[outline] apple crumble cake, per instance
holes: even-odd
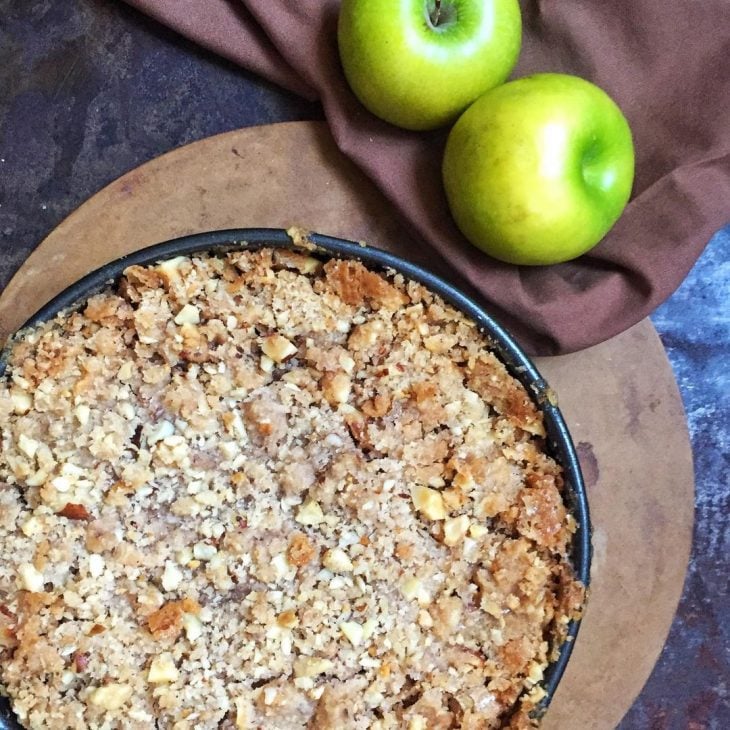
[[[564,504],[561,468],[545,450],[543,419],[523,387],[506,370],[474,323],[419,284],[392,272],[378,273],[353,260],[319,260],[294,250],[265,249],[171,259],[150,267],[129,266],[118,284],[14,340],[0,387],[0,683],[24,727],[52,729],[125,728],[408,729],[533,727],[530,712],[544,694],[539,682],[571,619],[579,615],[584,593],[568,560],[575,521]]]

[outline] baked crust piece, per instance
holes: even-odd
[[[380,274],[355,261],[321,261],[296,251],[266,250],[184,258],[127,269],[118,287],[91,297],[82,310],[63,313],[15,341],[0,389],[0,681],[22,723],[29,728],[298,728],[522,728],[534,725],[528,714],[542,696],[541,675],[585,596],[568,560],[575,522],[563,503],[562,469],[545,451],[542,417],[520,383],[511,377],[473,323],[422,286],[392,272]]]

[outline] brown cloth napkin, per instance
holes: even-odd
[[[153,17],[216,52],[303,96],[320,99],[336,143],[377,185],[397,209],[418,240],[425,241],[456,281],[466,282],[483,296],[488,307],[533,354],[556,354],[574,351],[610,338],[646,316],[678,287],[713,233],[730,219],[730,0],[612,0],[522,0],[524,32],[523,49],[514,77],[540,71],[576,73],[600,85],[619,103],[633,128],[637,157],[633,198],[616,226],[597,247],[574,262],[548,267],[519,267],[496,262],[469,245],[453,225],[442,189],[440,167],[446,132],[417,133],[400,130],[371,116],[350,93],[340,66],[335,35],[339,0],[127,0]]]

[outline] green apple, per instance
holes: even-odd
[[[518,57],[521,41],[521,17],[518,0],[342,0],[339,17],[338,38],[341,61],[348,83],[361,102],[375,115],[395,125],[414,130],[433,129],[451,122],[472,102],[487,90],[503,82],[511,71]]]
[[[618,219],[630,197],[634,171],[634,151],[630,126],[619,108],[602,89],[579,77],[560,74],[539,74],[510,82],[485,93],[459,119],[449,134],[443,162],[443,179],[448,202],[455,221],[469,241],[497,259],[516,264],[540,265],[562,262],[579,256],[599,242]]]

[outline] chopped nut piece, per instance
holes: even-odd
[[[154,684],[169,683],[174,682],[179,678],[179,673],[171,653],[166,652],[154,658],[151,663],[148,674],[148,681]]]
[[[207,490],[206,491],[200,492],[194,495],[194,500],[198,503],[210,507],[214,507],[220,504],[221,500],[219,493]],[[196,557],[200,557],[198,554]]]
[[[465,514],[454,518],[446,518],[444,525],[444,543],[449,546],[453,547],[462,542],[467,533],[470,525],[470,519]]]
[[[130,698],[133,692],[132,687],[128,685],[117,683],[111,683],[100,687],[93,688],[89,695],[89,700],[91,704],[108,711],[114,711],[120,709]]]
[[[355,366],[355,361],[349,355],[342,354],[339,358],[339,363],[342,368],[345,372],[349,374],[354,370]]]
[[[71,484],[71,480],[64,476],[57,476],[51,480],[51,486],[59,492],[66,492],[70,490]]]
[[[295,520],[302,525],[313,526],[317,525],[324,521],[324,515],[320,506],[316,501],[308,500],[299,508]]]
[[[300,269],[303,274],[310,274],[314,273],[319,270],[322,266],[322,262],[316,258],[310,257],[306,257],[304,262]]]
[[[278,692],[277,688],[269,686],[263,689],[263,695],[264,703],[267,707],[273,704]]]
[[[351,387],[351,379],[344,373],[327,373],[322,379],[322,387],[324,395],[328,402],[332,405],[336,405],[346,403],[350,395]]]
[[[39,446],[40,446],[39,442],[26,436],[25,434],[20,434],[18,441],[18,449],[32,460],[35,456]]]
[[[306,256],[297,252],[279,249],[275,252],[274,259],[277,264],[290,268],[298,270],[303,274],[311,274],[319,270],[323,263],[317,259],[310,256]]]
[[[120,368],[118,372],[117,377],[122,381],[126,381],[130,380],[133,376],[134,372],[134,367],[132,362],[126,361]]]
[[[318,675],[323,674],[329,671],[333,668],[334,664],[330,659],[315,657],[301,657],[294,662],[294,673],[296,677],[314,677]]]
[[[340,623],[340,630],[350,642],[353,646],[357,647],[362,643],[364,636],[363,627],[358,623],[350,621]]]
[[[416,485],[411,489],[411,494],[414,506],[427,518],[433,520],[441,520],[446,518],[447,514],[443,498],[439,491],[420,485]]]
[[[430,614],[427,610],[423,609],[419,611],[418,618],[418,623],[421,627],[425,629],[429,629],[433,627],[433,620]]]
[[[178,325],[190,324],[194,325],[200,323],[200,312],[198,308],[191,304],[185,304],[174,318],[174,322]]]
[[[261,347],[264,354],[276,363],[281,363],[296,354],[297,350],[296,346],[286,338],[278,334],[273,334],[264,339]]]
[[[170,421],[162,420],[156,424],[148,431],[147,438],[148,444],[151,446],[171,436],[175,433],[175,426]]]
[[[542,667],[539,663],[535,662],[531,662],[528,668],[528,672],[527,677],[531,682],[535,684],[543,679],[544,673]]]
[[[42,485],[47,480],[49,475],[47,471],[42,469],[37,472],[33,474],[26,479],[26,484],[31,487],[37,487]]]
[[[169,285],[181,279],[180,269],[187,259],[182,256],[178,256],[159,263],[157,269],[163,280],[165,282]]]
[[[345,572],[351,572],[354,568],[353,564],[345,551],[339,548],[334,548],[327,551],[326,552],[323,557],[322,562],[325,567],[334,572],[344,573]]]
[[[400,588],[403,596],[409,600],[417,599],[419,605],[424,606],[430,605],[431,597],[428,591],[420,579],[412,576],[404,579],[401,583]]]
[[[291,574],[293,575],[294,571],[288,562],[287,557],[283,554],[275,555],[271,560],[271,566],[273,569],[276,580],[280,580]]]
[[[455,346],[458,341],[457,336],[448,334],[440,334],[429,336],[424,338],[424,345],[431,353],[441,354],[445,353]]]
[[[176,591],[184,577],[182,572],[172,561],[168,560],[165,563],[165,568],[163,572],[161,583],[164,590],[167,591]]]
[[[195,614],[184,613],[182,617],[182,625],[188,640],[191,642],[195,642],[202,635],[203,625],[199,618]]]
[[[26,414],[33,408],[33,398],[29,393],[19,390],[11,390],[11,402],[15,413],[22,415]]]
[[[43,575],[31,564],[27,563],[20,566],[18,570],[20,581],[23,589],[31,592],[38,593],[43,591],[45,582]]]
[[[418,596],[422,589],[422,582],[416,578],[411,576],[405,579],[401,584],[401,591],[407,599],[412,599]]]
[[[207,561],[212,559],[218,552],[216,547],[211,544],[203,542],[198,542],[193,547],[193,557],[199,560]]]

